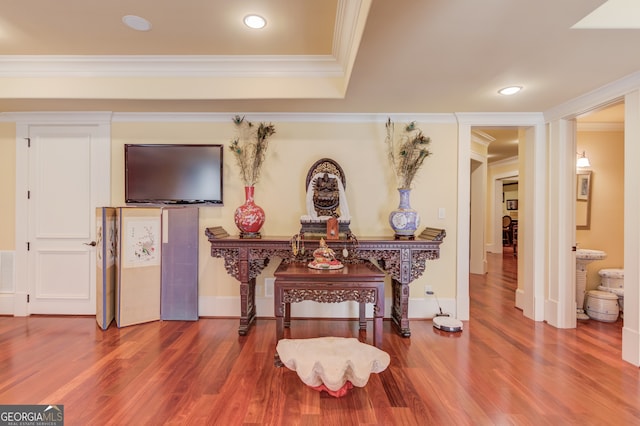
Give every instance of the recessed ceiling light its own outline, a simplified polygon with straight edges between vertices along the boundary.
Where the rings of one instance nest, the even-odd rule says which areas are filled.
[[[266,26],[266,19],[258,15],[247,15],[244,19],[244,23],[249,27],[255,29],[260,29]]]
[[[127,15],[122,18],[122,22],[129,27],[135,30],[140,31],[149,31],[151,28],[151,23],[145,19],[141,17],[134,15]]]
[[[520,86],[510,86],[499,90],[498,93],[504,95],[512,95],[517,93],[522,90],[522,87]]]

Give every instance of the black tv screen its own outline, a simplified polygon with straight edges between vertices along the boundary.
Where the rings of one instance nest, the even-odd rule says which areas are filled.
[[[180,204],[223,204],[223,173],[223,145],[190,145],[168,144],[126,144],[125,149],[125,195],[126,203]]]

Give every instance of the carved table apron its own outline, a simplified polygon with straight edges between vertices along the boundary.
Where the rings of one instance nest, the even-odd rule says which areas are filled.
[[[355,252],[350,254],[346,262],[352,258],[356,261],[375,260],[386,273],[390,275],[392,286],[392,297],[391,318],[402,336],[407,337],[411,335],[408,316],[409,284],[423,274],[427,260],[439,259],[439,247],[446,234],[444,230],[429,227],[413,240],[396,240],[392,237],[371,237],[359,238]],[[293,258],[291,247],[291,237],[275,237],[263,236],[259,239],[242,239],[237,236],[231,236],[219,226],[204,230],[211,245],[211,257],[223,258],[226,271],[240,282],[240,298],[241,308],[239,334],[245,336],[256,316],[255,295],[255,279],[267,265],[271,257],[278,257],[287,261]],[[345,240],[327,240],[327,245],[335,251],[339,258],[345,244]],[[306,244],[310,247],[317,245],[318,241],[306,240]]]
[[[381,349],[382,343],[382,322],[384,314],[384,285],[385,273],[369,262],[346,264],[343,268],[335,270],[320,270],[308,268],[306,263],[296,262],[283,262],[274,273],[275,278],[274,291],[274,309],[276,320],[276,342],[284,338],[284,327],[290,327],[290,304],[309,300],[324,303],[336,303],[346,301],[354,301],[359,303],[359,313],[360,329],[366,329],[365,307],[367,303],[373,303],[374,327],[373,344]]]

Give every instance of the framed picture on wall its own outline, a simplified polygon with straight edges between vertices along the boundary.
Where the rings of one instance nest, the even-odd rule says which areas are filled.
[[[588,201],[590,194],[590,184],[591,172],[583,172],[577,174],[577,189],[576,187],[577,200],[582,201]]]
[[[506,200],[506,209],[509,210],[518,210],[518,200],[516,199],[509,199],[511,200]]]

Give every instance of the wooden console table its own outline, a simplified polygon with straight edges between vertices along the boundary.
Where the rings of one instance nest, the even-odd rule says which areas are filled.
[[[354,301],[359,302],[359,321],[360,329],[366,330],[365,308],[367,303],[373,303],[374,322],[373,327],[374,332],[373,343],[378,348],[382,348],[382,324],[384,313],[384,285],[385,273],[369,262],[346,264],[342,269],[334,270],[319,270],[308,268],[306,262],[283,262],[274,273],[275,278],[274,291],[274,309],[276,320],[276,342],[284,338],[284,328],[290,328],[290,318],[291,304],[307,300],[325,303],[336,303],[346,301]]]
[[[439,247],[446,234],[443,229],[427,228],[413,240],[397,240],[392,237],[374,237],[358,238],[357,246],[352,246],[343,240],[327,240],[327,245],[334,250],[341,261],[348,263],[353,261],[376,260],[380,266],[392,279],[392,301],[391,318],[402,336],[409,337],[411,333],[409,327],[408,312],[409,284],[423,274],[427,260],[439,259],[440,251]],[[242,239],[237,236],[231,236],[221,227],[206,228],[205,233],[211,245],[211,257],[223,258],[226,271],[240,282],[240,297],[241,309],[239,334],[245,336],[256,316],[255,295],[255,279],[265,268],[272,257],[278,257],[289,262],[293,257],[291,245],[291,237],[274,237],[264,236],[259,239]],[[306,240],[308,255],[317,247],[317,241]],[[342,258],[342,252],[345,245],[350,251],[348,259]]]

